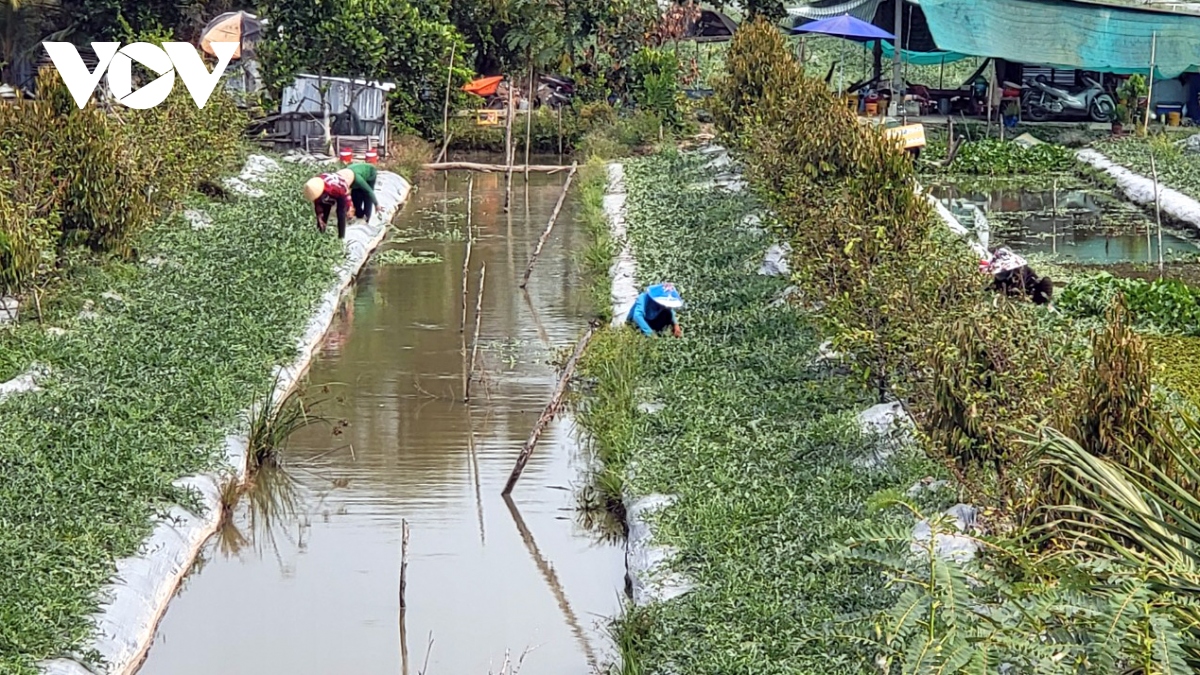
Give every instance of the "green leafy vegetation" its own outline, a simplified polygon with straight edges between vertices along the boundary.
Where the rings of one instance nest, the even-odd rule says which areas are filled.
[[[379,254],[376,258],[376,262],[381,265],[392,266],[409,266],[442,262],[441,256],[432,251],[420,251],[414,252],[401,249],[389,249]]]
[[[947,167],[937,167],[939,171],[973,175],[1006,176],[1037,175],[1051,173],[1066,173],[1075,169],[1076,162],[1070,149],[1054,144],[1046,143],[1026,147],[1017,143],[995,139],[981,139],[964,143],[959,149],[952,164]],[[922,156],[927,159],[939,160],[945,157],[945,142]]]
[[[642,280],[672,280],[690,303],[683,313],[683,338],[648,339],[629,329],[606,331],[594,340],[581,367],[589,388],[579,417],[603,462],[601,488],[611,493],[624,487],[637,496],[656,492],[679,495],[677,503],[657,517],[661,543],[678,547],[677,568],[694,578],[697,588],[677,600],[630,611],[617,630],[627,672],[747,673],[862,673],[857,647],[831,637],[812,640],[808,632],[843,611],[881,607],[889,600],[879,576],[864,576],[856,563],[832,564],[816,557],[862,521],[889,522],[894,514],[869,514],[866,502],[873,493],[886,488],[906,487],[936,469],[922,459],[904,455],[882,470],[865,472],[853,463],[872,451],[875,440],[861,436],[852,414],[872,397],[858,382],[809,365],[821,339],[811,318],[775,301],[788,285],[787,279],[755,275],[766,240],[739,227],[742,217],[757,206],[753,199],[690,186],[711,177],[700,157],[665,154],[627,163],[628,228]],[[661,412],[647,413],[637,407],[644,402],[662,403]]]
[[[1115,293],[1095,299],[1089,321],[985,293],[967,248],[947,235],[915,188],[912,164],[874,128],[859,123],[822,83],[807,79],[772,26],[758,22],[742,28],[730,48],[714,114],[723,136],[744,164],[755,196],[701,193],[678,186],[704,184],[718,169],[699,170],[702,158],[663,156],[627,165],[630,234],[643,278],[674,280],[689,299],[683,340],[641,340],[638,356],[613,337],[585,365],[597,370],[594,402],[604,413],[582,418],[598,428],[597,453],[604,462],[604,489],[679,494],[678,501],[656,517],[660,542],[680,549],[671,567],[699,582],[684,598],[631,611],[616,634],[629,672],[994,672],[1006,664],[1021,672],[1189,672],[1198,647],[1192,601],[1181,599],[1194,561],[1170,536],[1190,537],[1197,437],[1179,428],[1169,397],[1157,395],[1151,350],[1138,332],[1140,299]],[[917,424],[924,457],[897,456],[872,471],[851,461],[872,449],[839,412],[898,396]],[[900,497],[901,489],[939,464],[956,479],[955,490],[981,506],[973,523],[929,516],[929,537],[913,539],[913,521],[943,506]],[[769,240],[737,227],[744,213],[767,207],[770,232],[792,247],[789,302],[778,302],[787,282],[750,275]],[[815,343],[830,336],[851,375],[824,374],[812,361]],[[977,551],[972,560],[955,559],[939,550],[948,536]],[[1119,468],[1135,487],[1090,471],[1098,460]],[[1153,569],[1169,551],[1176,555],[1178,576]],[[605,378],[631,376],[639,386],[604,386]],[[776,430],[794,451],[783,461]],[[643,412],[646,400],[666,404],[658,413]],[[1062,452],[1055,438],[1072,442],[1079,453]]]
[[[1122,296],[1139,327],[1161,333],[1200,334],[1200,291],[1178,280],[1170,279],[1149,280],[1117,277],[1104,272],[1074,280],[1062,292],[1059,302],[1061,308],[1079,317],[1102,317],[1116,295]]]
[[[1182,138],[1171,135],[1140,136],[1132,135],[1123,138],[1106,140],[1097,144],[1097,149],[1114,162],[1146,177],[1152,176],[1151,156],[1153,152],[1159,182],[1195,199],[1200,199],[1200,153],[1185,151],[1180,145]]]
[[[0,335],[0,362],[13,353],[46,366],[50,373],[40,391],[11,396],[0,403],[0,523],[0,622],[0,672],[33,674],[35,661],[77,650],[92,630],[87,616],[97,608],[97,590],[114,574],[114,560],[133,554],[150,529],[152,517],[172,504],[192,501],[171,483],[182,475],[216,467],[223,435],[241,423],[240,412],[272,383],[272,366],[295,358],[295,343],[318,298],[333,280],[332,268],[344,255],[336,237],[320,235],[311,224],[311,209],[296,197],[294,186],[307,176],[306,169],[287,167],[265,184],[266,197],[192,203],[212,218],[212,227],[196,230],[178,216],[160,221],[132,239],[141,256],[166,261],[157,265],[114,262],[104,266],[83,265],[44,305],[44,326],[30,321]],[[92,300],[94,319],[76,315],[86,300]],[[48,334],[49,326],[67,330],[60,336]]]

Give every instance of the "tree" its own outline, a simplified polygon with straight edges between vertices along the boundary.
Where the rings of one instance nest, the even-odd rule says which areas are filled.
[[[389,107],[398,126],[429,133],[441,121],[442,98],[439,93],[445,85],[446,70],[452,49],[456,52],[455,62],[462,63],[466,53],[466,44],[455,28],[439,15],[438,5],[419,6],[409,0],[349,0],[333,3],[316,0],[265,0],[261,13],[272,23],[257,50],[264,67],[264,78],[270,90],[279,91],[299,72],[393,82],[397,86],[390,96]],[[460,68],[455,75],[459,82],[464,82],[469,73]]]

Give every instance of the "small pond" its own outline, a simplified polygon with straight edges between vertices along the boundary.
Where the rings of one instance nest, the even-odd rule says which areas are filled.
[[[932,184],[929,188],[934,197],[942,201],[966,227],[973,229],[972,206],[980,210],[990,224],[990,247],[1005,245],[1022,254],[1047,254],[1064,263],[1100,265],[1157,261],[1159,248],[1157,228],[1153,217],[1138,207],[1076,181],[1047,185],[991,182]],[[1194,257],[1200,250],[1196,235],[1164,225],[1162,236],[1164,259],[1171,260]]]

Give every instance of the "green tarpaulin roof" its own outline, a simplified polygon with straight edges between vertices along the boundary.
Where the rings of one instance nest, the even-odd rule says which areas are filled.
[[[936,52],[920,52],[901,49],[901,57],[904,62],[913,65],[939,65],[963,60],[972,57],[969,55],[953,52],[940,51]],[[885,61],[894,58],[894,48],[889,42],[883,42],[881,46],[882,57]],[[864,45],[869,49],[874,49],[874,42],[869,42]]]
[[[1156,74],[1168,78],[1200,68],[1200,16],[1121,8],[1109,5],[1060,0],[922,0],[920,4],[933,37],[940,49],[1025,63],[1121,74],[1148,73],[1152,38],[1156,33]]]

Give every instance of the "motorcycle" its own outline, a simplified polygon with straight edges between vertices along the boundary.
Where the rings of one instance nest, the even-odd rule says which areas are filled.
[[[548,74],[539,77],[539,84],[537,90],[537,100],[540,105],[546,105],[556,109],[570,104],[575,92],[574,80],[563,76]]]
[[[1114,121],[1116,113],[1116,103],[1112,96],[1106,92],[1100,84],[1094,80],[1084,77],[1084,86],[1073,91],[1069,91],[1053,86],[1047,82],[1043,75],[1034,79],[1025,81],[1025,90],[1022,95],[1021,100],[1026,118],[1036,122],[1045,121],[1056,115],[1065,115],[1088,116],[1092,121],[1104,123]]]

